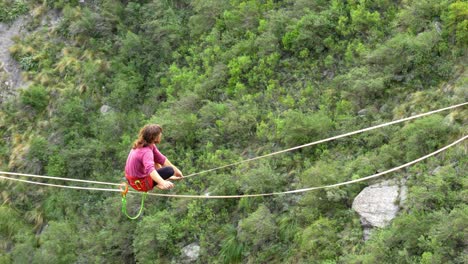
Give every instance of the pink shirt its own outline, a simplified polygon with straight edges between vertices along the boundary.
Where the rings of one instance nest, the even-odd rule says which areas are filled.
[[[125,168],[125,173],[127,175],[139,178],[143,178],[149,175],[155,168],[155,163],[163,165],[166,161],[166,157],[160,153],[156,146],[153,143],[152,145],[145,147],[133,149],[130,152],[128,156]]]

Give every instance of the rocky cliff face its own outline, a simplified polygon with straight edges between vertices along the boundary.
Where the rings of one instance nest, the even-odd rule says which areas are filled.
[[[21,37],[26,34],[31,34],[38,30],[45,28],[51,29],[55,27],[59,24],[62,15],[56,11],[51,11],[41,16],[40,22],[34,30],[28,31],[25,26],[32,21],[31,15],[26,15],[17,19],[11,23],[0,23],[0,104],[10,96],[17,94],[17,89],[21,87],[27,86],[22,77],[22,71],[19,63],[12,58],[9,50],[12,45],[14,45],[14,37]]]
[[[354,200],[352,207],[361,217],[361,223],[364,229],[364,240],[368,239],[373,228],[378,227],[384,227],[388,225],[393,218],[395,218],[400,209],[406,199],[407,189],[405,185],[405,181],[398,182],[394,180],[388,180],[377,184],[371,185],[363,189]]]
[[[9,48],[14,44],[13,38],[21,33],[25,32],[24,26],[25,22],[25,18],[20,18],[10,24],[0,23],[0,103],[4,101],[9,95],[15,94],[15,90],[23,84],[21,74],[21,70],[18,63],[10,56]]]

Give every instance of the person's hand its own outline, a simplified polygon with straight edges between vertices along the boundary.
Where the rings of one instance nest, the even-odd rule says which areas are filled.
[[[174,167],[174,176],[178,177],[179,178],[184,178],[183,174],[182,173],[178,168]]]
[[[168,178],[168,180],[175,181],[176,181],[180,180],[184,177],[172,176]]]
[[[173,166],[174,170],[174,176],[172,176],[169,178],[167,179],[170,180],[180,180],[185,177],[183,175],[182,173],[178,168],[174,167]]]
[[[162,180],[164,181],[158,182],[159,183],[155,186],[159,189],[162,190],[168,190],[173,188],[174,186],[175,185],[171,182],[166,180]]]

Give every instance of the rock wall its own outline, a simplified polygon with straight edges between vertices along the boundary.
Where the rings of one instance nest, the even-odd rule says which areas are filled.
[[[31,16],[27,15],[21,17],[11,23],[0,23],[0,104],[8,98],[8,97],[13,96],[17,93],[17,89],[29,85],[23,81],[21,68],[18,62],[11,57],[9,49],[14,43],[13,37],[21,37],[24,35],[33,33],[44,28],[52,29],[58,25],[61,19],[61,14],[57,11],[50,11],[40,16],[41,18],[40,23],[35,30],[28,31],[25,26],[33,20]]]
[[[21,73],[21,70],[18,63],[10,56],[9,48],[14,44],[13,38],[19,35],[25,31],[24,26],[26,20],[23,16],[10,24],[4,23],[0,23],[0,103],[4,101],[7,97],[13,95],[18,87],[22,86],[23,84]]]

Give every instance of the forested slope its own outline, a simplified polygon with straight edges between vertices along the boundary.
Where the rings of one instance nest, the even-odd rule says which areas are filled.
[[[239,0],[57,1],[0,1],[0,21],[10,22],[22,15],[28,15],[31,34],[20,36],[9,50],[21,66],[29,86],[19,91],[17,97],[2,103],[0,113],[0,170],[120,183],[128,153],[140,127],[148,123],[160,123],[164,129],[164,137],[159,149],[186,174],[216,167],[397,119],[467,101],[468,2],[452,0],[331,0],[243,1]],[[351,208],[352,200],[370,182],[365,182],[338,188],[270,197],[214,200],[149,197],[142,217],[132,222],[120,213],[120,194],[48,188],[4,180],[0,181],[0,263],[181,263],[181,248],[195,241],[201,247],[198,263],[467,263],[467,146],[465,142],[435,157],[404,170],[390,174],[386,178],[407,178],[408,196],[405,207],[390,226],[375,231],[369,241],[364,241],[359,217]],[[168,193],[226,195],[277,192],[336,183],[367,176],[405,163],[432,152],[467,134],[468,109],[463,107],[435,115],[186,179],[176,183],[176,188]],[[59,12],[62,18],[58,24],[47,27],[41,26],[41,19],[50,11]],[[140,196],[132,195],[129,199],[129,212],[136,212]]]

